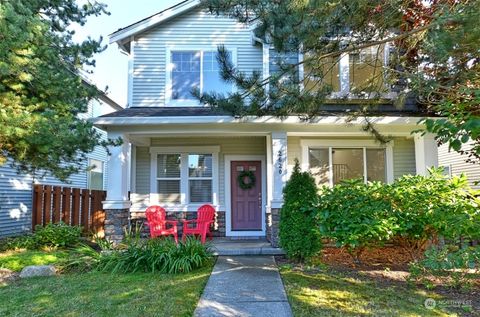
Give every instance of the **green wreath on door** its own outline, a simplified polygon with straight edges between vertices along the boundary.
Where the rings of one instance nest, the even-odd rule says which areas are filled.
[[[244,190],[248,190],[254,187],[256,183],[256,179],[255,175],[253,171],[242,171],[238,174],[237,179],[240,188]]]

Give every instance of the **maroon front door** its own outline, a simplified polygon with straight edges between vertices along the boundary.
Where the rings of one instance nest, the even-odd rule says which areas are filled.
[[[231,161],[231,226],[233,231],[262,231],[262,196],[261,161]],[[252,188],[246,189],[240,187],[238,177],[242,171],[250,171],[255,175],[255,182]],[[245,177],[244,179],[244,183],[248,183],[251,178]]]

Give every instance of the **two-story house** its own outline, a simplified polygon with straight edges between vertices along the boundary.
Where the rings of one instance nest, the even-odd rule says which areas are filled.
[[[236,118],[200,105],[191,94],[192,86],[204,91],[229,92],[236,88],[220,79],[216,54],[218,45],[225,45],[238,69],[245,72],[260,71],[265,79],[277,69],[280,54],[254,36],[251,27],[228,17],[212,15],[198,7],[198,1],[187,0],[117,31],[110,35],[110,42],[118,44],[120,50],[129,55],[128,108],[96,119],[95,124],[108,132],[109,137],[123,137],[124,145],[113,148],[108,163],[109,173],[107,200],[103,203],[107,213],[107,234],[114,239],[121,236],[121,227],[128,217],[141,217],[149,205],[161,205],[179,219],[193,216],[200,205],[208,203],[216,207],[216,235],[230,237],[267,237],[273,244],[277,243],[279,211],[282,205],[282,191],[296,159],[300,161],[302,168],[313,172],[318,184],[334,185],[343,179],[362,177],[365,181],[376,180],[390,182],[405,174],[426,174],[428,166],[437,165],[437,147],[432,135],[412,135],[422,114],[407,107],[410,111],[400,111],[387,102],[379,108],[378,116],[370,118],[381,132],[393,138],[387,145],[380,145],[369,133],[362,131],[364,121],[360,118],[348,123],[346,109],[355,105],[354,99],[343,105],[333,105],[322,115],[307,123],[294,116],[282,120],[274,117],[258,117]],[[361,75],[352,76],[348,68],[350,64],[347,59],[332,75],[333,85],[345,92]],[[288,58],[296,60],[303,57],[289,54]]]

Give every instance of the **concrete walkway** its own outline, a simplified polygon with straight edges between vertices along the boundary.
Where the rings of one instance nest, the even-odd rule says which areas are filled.
[[[265,317],[291,317],[292,313],[286,295],[281,278],[274,260],[273,256],[219,256],[200,300],[194,313],[195,317],[219,316],[252,317],[260,316]]]
[[[212,251],[214,255],[226,256],[237,255],[281,255],[285,254],[283,250],[279,248],[272,247],[270,243],[265,239],[234,240],[226,238],[214,238],[211,244]]]

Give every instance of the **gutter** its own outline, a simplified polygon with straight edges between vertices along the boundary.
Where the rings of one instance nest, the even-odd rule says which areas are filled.
[[[302,120],[296,116],[291,116],[284,119],[283,120],[272,116],[260,117],[255,117],[251,116],[242,118],[237,118],[230,116],[176,116],[174,117],[100,117],[89,119],[95,126],[122,126],[145,125],[162,125],[185,124],[278,124],[303,125],[331,125],[335,126],[348,124],[355,125],[361,125],[366,123],[365,118],[358,118],[350,121],[348,117],[330,116],[319,117],[307,122]],[[418,117],[382,116],[380,117],[369,117],[371,123],[379,125],[416,125],[422,117]]]

